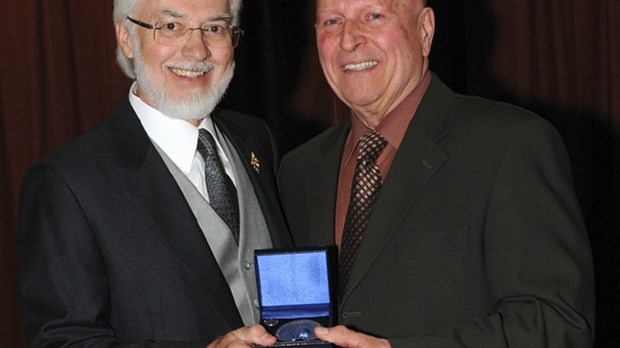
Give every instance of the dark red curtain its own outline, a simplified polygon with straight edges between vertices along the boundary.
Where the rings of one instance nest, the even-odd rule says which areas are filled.
[[[616,0],[585,1],[577,0],[539,1],[533,0],[512,2],[509,7],[504,0],[491,0],[492,13],[497,21],[496,46],[491,59],[493,70],[500,81],[523,99],[550,102],[567,108],[587,110],[597,114],[601,120],[620,129],[620,2]]]
[[[111,14],[113,1],[59,1],[26,0],[22,1],[2,1],[0,12],[5,15],[1,25],[0,46],[3,50],[0,61],[0,159],[2,166],[0,181],[1,198],[0,227],[0,347],[20,347],[24,344],[19,323],[16,290],[16,269],[15,250],[17,197],[22,176],[29,167],[43,156],[103,119],[120,99],[129,83],[115,66],[115,42]]]
[[[597,305],[596,347],[620,347],[620,277],[620,39],[620,2],[616,0],[587,1],[583,0],[532,0],[507,2],[502,0],[493,0],[488,3],[489,14],[495,24],[491,26],[494,38],[488,61],[493,83],[487,83],[480,92],[528,107],[551,121],[562,134],[571,158],[576,186],[591,241],[595,268]]]
[[[563,135],[573,162],[577,188],[590,234],[595,258],[598,304],[597,347],[614,347],[618,345],[617,321],[620,316],[620,285],[618,280],[620,249],[620,3],[616,0],[531,0],[506,2],[501,0],[429,0],[437,13],[437,35],[431,59],[431,67],[456,91],[512,102],[532,109],[555,124]],[[121,74],[115,63],[115,41],[112,20],[112,1],[54,0],[2,1],[0,11],[4,15],[0,25],[0,154],[0,334],[0,347],[25,347],[17,305],[17,264],[15,251],[17,198],[21,178],[29,167],[51,151],[103,120],[126,93],[130,82]],[[346,111],[327,88],[317,64],[312,31],[314,0],[270,0],[266,1],[245,1],[243,21],[246,34],[237,50],[237,74],[224,103],[228,107],[260,116],[271,124],[285,151],[307,139],[336,120],[346,116]]]

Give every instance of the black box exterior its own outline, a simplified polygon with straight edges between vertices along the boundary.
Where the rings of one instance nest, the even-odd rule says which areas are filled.
[[[328,343],[314,337],[313,328],[317,326],[330,327],[336,325],[337,311],[337,280],[337,261],[335,247],[314,247],[310,248],[280,249],[255,250],[255,263],[258,294],[260,309],[260,322],[270,333],[279,339],[272,347],[308,347],[319,348],[336,347]]]

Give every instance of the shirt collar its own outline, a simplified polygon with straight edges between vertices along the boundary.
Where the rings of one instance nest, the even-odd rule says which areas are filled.
[[[184,120],[169,117],[147,104],[135,94],[137,85],[134,81],[129,93],[129,100],[149,138],[185,173],[189,173],[194,159],[198,138],[198,129],[205,128],[213,134],[214,134],[215,127],[210,116],[204,118],[198,128],[188,122]]]
[[[419,84],[396,108],[386,115],[376,129],[388,142],[388,144],[398,150],[409,124],[413,118],[422,99],[431,81],[432,74],[427,71]],[[356,144],[368,129],[355,115],[352,115],[352,124],[350,134],[350,138]]]

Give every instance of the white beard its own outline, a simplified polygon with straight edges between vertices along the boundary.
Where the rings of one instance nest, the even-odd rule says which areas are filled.
[[[158,84],[150,78],[145,66],[141,51],[139,47],[134,47],[134,51],[135,55],[133,60],[135,73],[139,88],[154,105],[152,106],[165,115],[172,118],[187,120],[201,119],[208,116],[222,99],[234,74],[235,63],[227,70],[221,81],[205,94],[195,91],[190,92],[188,96],[182,100],[176,100],[167,94],[164,86]],[[206,62],[194,62],[181,65],[175,63],[175,67],[190,70],[212,70],[217,67],[212,63]]]

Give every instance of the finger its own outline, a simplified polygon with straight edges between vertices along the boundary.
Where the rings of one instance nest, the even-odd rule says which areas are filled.
[[[252,326],[239,329],[235,331],[237,336],[248,345],[253,345],[270,346],[276,342],[276,338],[268,333],[264,327],[260,325],[252,325]]]
[[[319,327],[315,329],[315,334],[319,339],[330,342],[338,346],[345,347],[355,347],[359,346],[359,342],[355,340],[356,333],[346,328],[345,326],[340,325],[335,327],[329,328],[323,327]]]
[[[260,325],[253,325],[253,326],[241,328],[228,333],[224,336],[209,344],[207,348],[220,348],[251,347],[255,345],[265,346],[269,346],[275,343],[276,339],[272,336]]]
[[[318,338],[332,343],[339,347],[354,348],[371,348],[390,347],[389,342],[385,339],[375,337],[350,330],[344,326],[340,325],[332,328],[319,328],[315,329],[315,334]]]

